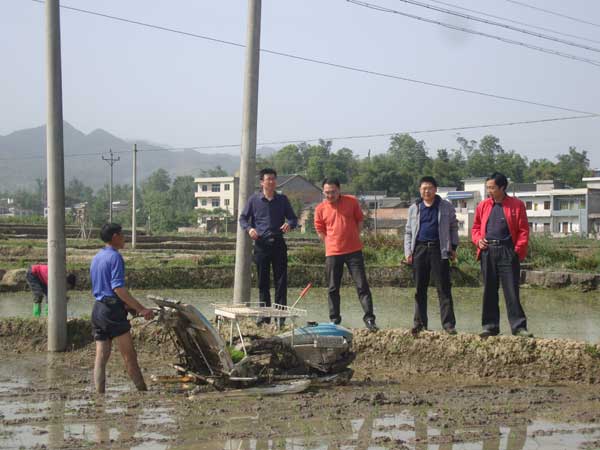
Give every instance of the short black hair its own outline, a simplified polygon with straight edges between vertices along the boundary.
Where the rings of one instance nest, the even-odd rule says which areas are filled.
[[[271,168],[264,168],[259,171],[259,179],[262,181],[265,175],[271,174],[274,175],[275,178],[277,178],[277,173],[275,169]]]
[[[107,243],[111,241],[114,234],[122,233],[122,225],[115,223],[107,223],[102,226],[100,233],[100,236],[103,242]]]
[[[74,289],[76,285],[76,280],[77,278],[75,274],[71,273],[69,273],[66,278],[67,284],[68,284],[70,289]]]
[[[508,181],[507,177],[503,174],[499,172],[493,172],[486,180],[486,182],[492,180],[494,180],[495,184],[500,188],[504,188],[505,192],[508,185]]]
[[[339,189],[340,187],[340,182],[338,178],[336,177],[328,177],[324,179],[322,183],[322,187],[324,187],[325,184],[331,184],[336,185]]]
[[[420,179],[419,183],[419,187],[424,183],[430,183],[436,187],[437,189],[438,185],[437,182],[433,176],[424,176]]]

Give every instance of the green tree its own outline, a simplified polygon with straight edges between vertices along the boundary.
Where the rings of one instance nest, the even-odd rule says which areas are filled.
[[[223,169],[220,165],[218,165],[214,168],[208,169],[202,169],[200,172],[200,176],[203,177],[224,177],[229,175],[227,171]]]
[[[162,192],[166,192],[169,190],[171,183],[171,179],[168,173],[165,169],[160,168],[151,174],[142,184],[142,190],[145,191]]]
[[[570,147],[568,154],[561,154],[557,156],[558,162],[556,166],[556,174],[560,180],[573,187],[578,187],[583,186],[582,178],[590,175],[589,164],[590,162],[587,156],[587,151],[578,152],[575,147]]]
[[[75,204],[85,202],[91,203],[94,197],[94,193],[92,188],[86,185],[80,180],[76,178],[70,179],[70,181],[65,190],[65,202],[66,206],[72,206]]]
[[[556,164],[551,161],[547,159],[540,159],[538,160],[532,160],[529,164],[527,170],[525,174],[525,181],[530,182],[534,182],[538,180],[552,180],[556,178],[557,169]]]

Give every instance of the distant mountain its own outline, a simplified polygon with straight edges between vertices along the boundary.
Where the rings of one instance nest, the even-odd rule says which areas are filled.
[[[65,179],[67,184],[72,178],[77,178],[95,189],[109,182],[109,166],[101,157],[100,152],[107,158],[109,149],[113,150],[115,156],[121,159],[114,164],[114,184],[130,184],[132,180],[132,154],[133,142],[119,138],[102,129],[97,129],[88,134],[81,132],[67,122],[64,122]],[[46,126],[34,128],[19,130],[5,136],[0,136],[0,191],[11,191],[18,188],[32,188],[37,178],[45,179],[46,175]],[[167,170],[172,177],[183,175],[199,176],[201,170],[214,168],[219,165],[225,170],[232,174],[239,169],[239,156],[219,153],[209,154],[191,150],[177,151],[157,151],[162,147],[143,141],[136,141],[140,150],[137,157],[139,182],[159,168]]]

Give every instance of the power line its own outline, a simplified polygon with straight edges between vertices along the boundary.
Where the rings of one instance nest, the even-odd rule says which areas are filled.
[[[532,28],[550,32],[555,34],[578,39],[594,43],[600,44],[600,41],[577,35],[571,34],[540,26],[527,23],[504,17],[491,14],[485,12],[464,7],[450,3],[445,2],[440,0],[428,0],[431,2],[478,14],[489,17],[525,26]]]
[[[277,145],[315,142],[322,140],[332,140],[330,141],[363,139],[381,137],[387,137],[399,134],[424,134],[442,132],[501,127],[546,123],[580,119],[599,118],[600,114],[589,114],[585,115],[554,117],[555,118],[538,119],[471,125],[453,127],[400,131],[359,135],[337,136],[321,138],[296,138],[284,140],[259,142],[257,146]],[[195,151],[200,150],[210,150],[230,148],[239,148],[241,144],[219,144],[217,145],[189,146],[185,147],[141,148],[136,149],[139,152],[151,152],[174,151],[191,150]],[[44,159],[46,156],[34,155],[30,155],[25,157],[13,158],[0,158],[0,161],[11,161],[37,159]],[[91,153],[65,154],[65,158],[85,156],[95,156],[107,154],[104,152],[89,152]],[[112,151],[113,154],[126,153],[130,153],[131,150]]]
[[[435,6],[415,0],[397,0],[408,4],[413,5],[443,13],[463,18],[469,20],[486,24],[525,34],[543,39],[549,40],[563,44],[579,48],[596,52],[600,52],[599,48],[589,46],[536,32],[522,28],[516,27],[502,23],[489,20],[477,17],[467,14]]]
[[[359,6],[378,11],[395,14],[421,21],[441,26],[450,29],[493,39],[506,43],[523,47],[533,50],[573,60],[584,62],[595,66],[600,67],[600,61],[590,59],[581,57],[571,54],[511,39],[505,38],[500,36],[478,31],[463,27],[450,24],[436,20],[430,19],[420,16],[411,14],[369,3],[357,0],[345,0],[348,2]]]
[[[595,114],[595,113],[533,101],[463,88],[406,77],[398,75],[385,73],[316,59],[267,49],[261,49],[261,52],[274,55],[336,68],[385,78],[398,80],[433,87],[508,101],[510,101],[580,114]],[[137,21],[67,6],[61,4],[61,8],[110,19],[145,27],[161,30],[222,44],[245,48],[245,45],[238,43],[174,29]],[[43,3],[43,0],[31,0],[37,3]]]
[[[578,18],[550,10],[538,7],[522,2],[514,0],[505,0],[508,2],[522,6],[528,8],[543,12],[560,17],[566,18],[580,23],[591,25],[596,27],[600,27],[600,24],[595,23],[591,22]]]

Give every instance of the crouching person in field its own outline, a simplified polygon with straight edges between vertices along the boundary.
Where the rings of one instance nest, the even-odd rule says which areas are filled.
[[[96,254],[91,263],[90,272],[92,284],[92,292],[95,298],[94,306],[92,312],[92,328],[94,339],[96,343],[96,353],[94,371],[94,380],[96,393],[105,393],[105,382],[106,366],[111,353],[112,341],[116,340],[120,352],[124,360],[128,374],[139,391],[146,391],[147,388],[137,361],[137,356],[130,331],[131,326],[127,316],[128,310],[136,312],[147,320],[151,320],[154,315],[152,310],[145,307],[133,297],[125,286],[125,270],[123,258],[119,252],[125,245],[125,239],[120,224],[109,223],[103,226],[100,233],[101,239],[106,243],[105,247]]]

